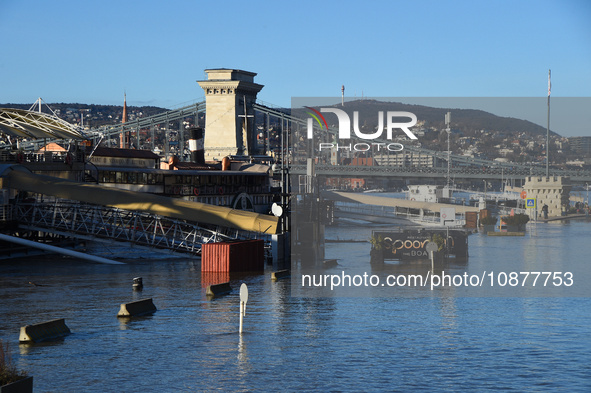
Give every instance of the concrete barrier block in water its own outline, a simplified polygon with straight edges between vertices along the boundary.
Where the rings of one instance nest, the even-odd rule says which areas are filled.
[[[225,283],[217,284],[213,285],[209,285],[206,290],[206,295],[209,297],[213,297],[225,295],[230,293],[232,290],[229,282]]]
[[[63,337],[71,333],[70,329],[65,325],[65,319],[62,318],[36,324],[23,326],[20,331],[19,341],[23,343],[35,343],[52,339]]]
[[[117,315],[119,317],[132,317],[137,316],[148,315],[153,313],[158,310],[153,303],[152,299],[148,298],[128,303],[121,304],[120,309]]]
[[[280,271],[272,272],[271,274],[271,278],[274,282],[275,281],[285,278],[289,278],[290,276],[290,271],[288,270],[278,270]]]

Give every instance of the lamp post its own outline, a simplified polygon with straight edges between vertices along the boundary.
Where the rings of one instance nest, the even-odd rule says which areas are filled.
[[[445,120],[447,136],[447,184],[448,192],[449,194],[450,184],[450,173],[451,161],[450,140],[450,135],[451,131],[450,126],[451,116],[451,112],[447,112],[445,116]]]
[[[81,127],[83,131],[84,129],[84,114],[85,112],[89,112],[91,110],[89,109],[80,109],[81,119]]]

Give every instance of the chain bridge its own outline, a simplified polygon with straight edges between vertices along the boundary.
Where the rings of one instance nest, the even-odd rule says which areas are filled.
[[[436,151],[411,145],[404,145],[404,149],[410,154],[421,157],[431,157],[434,165],[379,165],[375,166],[353,165],[315,165],[315,176],[332,177],[391,177],[403,179],[415,179],[432,180],[445,178],[448,174],[447,163],[449,158],[450,163],[449,176],[457,180],[490,180],[523,179],[528,176],[546,176],[545,167],[541,165],[529,165],[507,162],[500,162],[452,154],[445,151]],[[137,119],[128,123],[101,127],[87,131],[87,137],[96,142],[103,140],[108,141],[122,133],[129,133],[139,139],[140,130],[147,130],[151,133],[152,149],[157,126],[162,124],[167,134],[172,131],[178,132],[180,142],[185,143],[184,128],[180,123],[188,118],[197,123],[197,117],[205,111],[205,101],[199,101],[192,104],[151,116]],[[263,129],[267,130],[267,140],[270,120],[274,118],[279,121],[281,132],[281,145],[279,155],[285,157],[291,173],[297,175],[306,175],[305,160],[298,160],[306,155],[297,150],[297,144],[290,140],[290,132],[297,130],[298,132],[306,127],[306,120],[292,115],[286,110],[258,100],[253,106],[254,110],[264,118]],[[549,177],[569,176],[572,182],[582,184],[591,183],[591,170],[565,170],[550,167]],[[24,147],[30,150],[39,149],[45,141],[37,140],[29,143]],[[335,128],[329,127],[326,140],[339,131]],[[177,131],[170,128],[173,122],[179,123]],[[378,140],[374,142],[386,142]]]

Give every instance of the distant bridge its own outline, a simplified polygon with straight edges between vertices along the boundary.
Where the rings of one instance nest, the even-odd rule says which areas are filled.
[[[404,149],[410,153],[434,158],[434,162],[448,162],[448,156],[451,164],[450,179],[483,180],[523,179],[527,176],[545,176],[545,167],[540,165],[529,165],[507,162],[500,162],[451,154],[446,151],[436,151],[410,145],[404,145]],[[184,143],[184,129],[179,121],[191,117],[196,117],[200,114],[205,112],[205,101],[198,101],[193,104],[147,117],[136,119],[127,123],[101,127],[88,131],[87,135],[96,142],[102,139],[108,140],[122,133],[136,134],[139,140],[140,130],[149,129],[152,135],[151,141],[154,150],[154,134],[157,125],[164,125],[166,133],[171,132],[170,123],[179,122],[179,142]],[[317,165],[316,172],[317,176],[338,177],[392,177],[424,179],[424,180],[445,178],[447,174],[447,167],[415,166],[357,166],[341,165],[337,166],[325,165]],[[282,108],[276,108],[260,101],[254,105],[255,111],[265,116],[268,128],[269,118],[273,117],[280,120],[282,134],[285,132],[281,149],[286,153],[290,151],[290,147],[288,131],[303,128],[307,126],[306,120],[287,113]],[[569,176],[572,182],[582,184],[591,182],[591,171],[554,169],[550,167],[549,176]],[[303,163],[292,162],[290,166],[291,173],[304,175],[306,171]],[[28,149],[39,149],[45,141],[37,140],[24,145]],[[337,129],[329,127],[327,136],[338,133]],[[385,142],[379,140],[373,142]]]
[[[428,180],[438,180],[445,179],[447,175],[447,168],[439,167],[411,167],[389,166],[350,166],[316,165],[314,169],[316,176],[329,177],[379,178],[402,179],[410,178]],[[529,176],[545,177],[545,168],[539,167],[528,168],[520,166],[510,167],[484,166],[479,168],[469,167],[454,167],[450,169],[450,179],[455,180],[495,180],[524,179]],[[563,176],[569,176],[572,182],[582,184],[591,183],[591,171],[558,170],[550,168],[550,177]],[[305,165],[291,165],[290,169],[291,175],[307,175],[307,169]]]

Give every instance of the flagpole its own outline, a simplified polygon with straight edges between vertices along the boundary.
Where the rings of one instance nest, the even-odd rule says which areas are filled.
[[[550,113],[550,105],[551,83],[551,71],[549,68],[548,79],[548,88],[547,109],[547,128],[546,149],[546,176],[548,179],[549,175],[549,152],[550,148],[549,141],[549,135]]]

